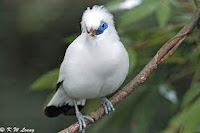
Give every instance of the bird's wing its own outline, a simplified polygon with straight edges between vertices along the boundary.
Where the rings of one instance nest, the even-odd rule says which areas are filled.
[[[61,65],[59,72],[59,75],[56,88],[56,91],[59,89],[63,82],[65,78],[66,73],[65,70],[65,60],[64,60]]]
[[[67,66],[67,56],[70,54],[67,54],[71,52],[74,53],[74,49],[75,50],[77,49],[73,47],[76,46],[78,43],[79,45],[84,42],[84,35],[82,34],[76,38],[69,46],[66,51],[64,59],[60,67],[59,73],[59,77],[57,83],[57,89],[55,90],[59,89],[59,87],[63,84],[61,83],[65,80],[65,76],[67,76],[66,70]]]
[[[58,80],[57,83],[56,92],[53,97],[48,104],[45,109],[45,115],[47,115],[49,117],[55,117],[61,114],[70,115],[71,115],[75,114],[73,102],[67,95],[62,85],[65,79],[66,73],[66,60],[64,56],[64,59],[60,67]],[[86,100],[84,99],[82,99],[77,102],[79,110],[81,110],[82,109],[84,105]]]

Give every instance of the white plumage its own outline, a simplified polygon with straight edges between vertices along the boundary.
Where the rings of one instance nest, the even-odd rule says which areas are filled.
[[[83,15],[81,24],[82,32],[70,45],[67,50],[63,61],[60,68],[58,83],[61,83],[56,93],[50,102],[47,106],[53,106],[60,107],[66,104],[73,106],[75,102],[78,105],[84,105],[86,99],[101,98],[113,93],[119,88],[124,81],[128,73],[129,65],[129,60],[127,52],[123,45],[120,41],[117,33],[114,26],[113,17],[103,6],[95,6],[91,9],[87,8]],[[104,25],[100,26],[102,21]],[[93,33],[90,33],[91,29]],[[96,36],[93,32],[93,30],[96,34]]]

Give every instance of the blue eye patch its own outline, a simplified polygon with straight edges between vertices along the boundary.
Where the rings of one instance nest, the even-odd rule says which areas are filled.
[[[96,31],[95,35],[98,35],[103,33],[105,29],[109,28],[108,27],[107,23],[103,22],[105,21],[100,21],[100,25],[98,29]]]

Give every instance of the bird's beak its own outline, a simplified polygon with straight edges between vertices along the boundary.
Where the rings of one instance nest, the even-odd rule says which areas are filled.
[[[92,28],[91,28],[88,34],[91,36],[95,36],[94,35],[96,31]]]

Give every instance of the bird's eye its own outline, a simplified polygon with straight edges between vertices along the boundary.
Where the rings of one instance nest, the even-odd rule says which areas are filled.
[[[102,28],[106,27],[105,26],[104,22],[102,25]]]
[[[105,29],[106,30],[108,27],[107,23],[103,22],[105,21],[101,21],[99,27],[96,31],[95,35],[98,35],[103,33]]]

